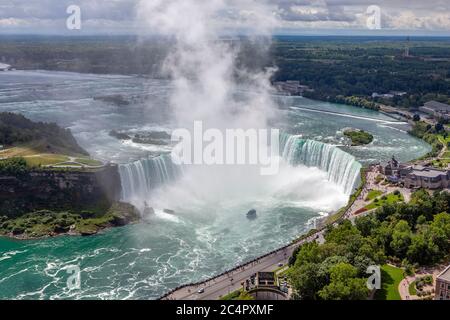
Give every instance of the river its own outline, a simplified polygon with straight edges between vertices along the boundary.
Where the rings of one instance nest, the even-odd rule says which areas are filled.
[[[206,278],[279,247],[312,228],[316,219],[332,212],[345,204],[357,180],[360,165],[387,160],[394,154],[401,162],[416,158],[430,151],[429,145],[407,134],[407,125],[372,110],[309,100],[301,97],[273,97],[279,107],[277,119],[270,125],[283,130],[282,153],[284,161],[279,173],[267,179],[250,172],[216,170],[197,168],[178,174],[161,175],[172,170],[172,164],[157,155],[170,151],[167,147],[119,141],[108,134],[111,129],[131,133],[170,130],[174,127],[168,103],[172,84],[166,81],[127,76],[111,76],[43,71],[13,71],[0,73],[0,111],[20,112],[35,121],[53,121],[71,130],[81,145],[95,158],[118,163],[124,189],[124,199],[139,206],[148,201],[157,212],[143,223],[114,229],[92,237],[61,237],[43,240],[19,241],[0,238],[0,299],[154,299],[178,285]],[[366,146],[348,147],[341,131],[348,126],[366,130],[374,135],[374,142]],[[68,268],[75,265],[81,268],[81,289],[67,288]],[[133,103],[125,106],[112,105],[92,97],[120,94]],[[257,209],[258,219],[248,220],[245,214],[251,207]],[[176,215],[164,213],[163,208],[175,209]]]

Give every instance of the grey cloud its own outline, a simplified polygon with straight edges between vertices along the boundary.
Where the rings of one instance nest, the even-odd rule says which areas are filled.
[[[84,19],[92,19],[123,20],[130,20],[134,18],[136,0],[41,0],[37,1],[21,0],[1,0],[0,5],[0,18],[35,19],[59,19],[67,17],[66,10],[69,5],[78,5],[82,10]]]
[[[280,27],[307,27],[353,28],[358,27],[365,28],[364,17],[368,5],[379,5],[382,11],[386,27],[396,29],[423,29],[450,30],[448,20],[450,20],[450,0],[310,0],[255,0],[259,3],[267,3],[280,21]],[[2,20],[4,21],[3,26],[7,25],[8,20],[12,22],[20,22],[23,28],[28,28],[32,31],[41,25],[51,26],[52,22],[61,24],[67,16],[66,9],[71,4],[79,5],[82,10],[82,17],[87,25],[116,25],[119,29],[121,25],[128,26],[132,25],[136,18],[136,7],[139,0],[0,0],[0,32],[2,32]],[[230,4],[230,9],[219,13],[217,20],[223,19],[224,25],[230,25],[242,18],[238,10]],[[224,0],[232,3],[239,0]]]

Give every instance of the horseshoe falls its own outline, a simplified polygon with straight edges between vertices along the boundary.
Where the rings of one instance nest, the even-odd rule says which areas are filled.
[[[359,179],[361,166],[354,157],[335,146],[312,140],[304,139],[294,135],[282,134],[280,138],[281,156],[284,160],[294,171],[296,167],[301,165],[311,168],[316,168],[324,172],[328,181],[342,188],[345,194],[350,195],[354,189]],[[143,206],[150,196],[155,190],[168,184],[176,184],[177,179],[183,176],[183,167],[174,164],[171,160],[170,154],[164,154],[159,156],[147,159],[144,159],[120,166],[119,170],[122,183],[122,197],[124,201],[128,201],[139,207]]]
[[[301,164],[310,167],[315,167],[327,173],[327,177],[329,181],[343,187],[346,194],[350,195],[355,188],[360,176],[361,164],[351,155],[335,146],[312,140],[307,139],[303,139],[297,136],[289,135],[283,135],[281,138],[282,156],[290,165],[295,166]]]

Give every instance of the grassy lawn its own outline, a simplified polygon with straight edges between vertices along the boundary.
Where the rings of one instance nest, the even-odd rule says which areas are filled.
[[[432,165],[437,168],[447,168],[448,164],[450,163],[450,159],[437,159],[439,160],[434,160],[432,161]]]
[[[99,161],[92,159],[88,157],[80,157],[75,159],[76,163],[69,163],[70,158],[66,155],[41,152],[39,147],[33,144],[29,144],[8,148],[9,149],[0,150],[0,158],[23,157],[26,161],[28,165],[32,167],[43,166],[48,166],[57,164],[81,167],[80,164],[90,166],[101,166],[103,163]]]
[[[51,165],[59,163],[68,161],[69,159],[67,156],[54,154],[41,154],[37,155],[24,156],[25,160],[29,166],[36,166],[43,165],[41,166]]]
[[[439,140],[444,144],[448,143],[449,141],[450,143],[450,135],[447,135],[447,137],[444,137],[444,135],[440,134],[438,135],[437,135]]]
[[[416,281],[412,281],[414,282],[410,283],[408,291],[409,291],[409,295],[417,295],[416,285]]]
[[[369,210],[377,208],[382,206],[386,204],[393,204],[395,203],[404,201],[404,199],[401,193],[397,195],[393,193],[391,193],[387,195],[380,198],[376,198],[373,202],[366,206],[365,209]]]
[[[378,190],[370,190],[365,200],[368,201],[374,200],[376,198],[382,195],[382,191]]]
[[[75,161],[76,162],[86,165],[91,166],[101,166],[103,163],[99,161],[87,158],[76,158]]]
[[[17,157],[21,157],[35,155],[38,153],[33,147],[26,145],[22,146],[9,148],[8,149],[0,150],[0,157],[4,158]]]
[[[376,292],[375,297],[376,300],[401,300],[400,294],[398,290],[399,284],[404,278],[404,272],[402,269],[387,265],[383,265],[381,268],[381,282],[382,288]]]
[[[40,152],[39,148],[32,144],[26,144],[24,145],[18,146],[10,148],[4,150],[0,150],[0,158],[23,157],[29,166],[37,166],[42,165],[42,166],[55,164],[60,162],[64,162],[70,160],[66,155],[48,153]]]
[[[66,166],[75,167],[80,167],[81,169],[82,165],[76,162],[72,162],[68,161],[69,162],[65,162],[57,165],[58,166],[62,166],[62,167]]]

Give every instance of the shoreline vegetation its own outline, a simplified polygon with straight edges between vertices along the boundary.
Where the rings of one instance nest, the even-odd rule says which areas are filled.
[[[136,208],[129,204],[115,201],[109,209],[102,209],[96,212],[87,210],[81,212],[73,211],[63,211],[41,210],[28,213],[14,219],[9,219],[4,216],[0,216],[0,236],[18,240],[35,240],[67,235],[68,236],[90,236],[111,228],[124,226],[130,224],[138,223],[140,220],[140,215]]]
[[[118,201],[116,196],[119,192],[117,185],[117,168],[92,159],[86,151],[80,147],[70,131],[62,128],[53,123],[34,122],[19,114],[5,112],[0,114],[0,176],[2,180],[0,187],[0,236],[23,240],[38,239],[63,235],[92,235],[106,229],[138,222],[141,218],[138,210],[132,205]]]
[[[358,146],[370,144],[373,140],[374,139],[373,135],[363,130],[362,130],[350,128],[344,130],[344,136],[348,137],[351,141],[352,142],[352,146]]]
[[[5,183],[12,176],[22,189],[22,198],[15,201],[0,188],[0,198],[7,203],[2,204],[0,212],[0,236],[21,240],[40,239],[63,235],[74,235],[87,236],[96,234],[100,231],[114,227],[118,227],[136,223],[140,220],[140,213],[133,205],[118,201],[108,199],[105,194],[96,192],[101,198],[89,203],[75,203],[75,198],[56,198],[60,200],[45,201],[48,205],[42,204],[42,197],[53,199],[51,195],[43,194],[28,196],[29,190],[34,190],[32,176],[42,175],[45,183],[44,187],[55,191],[54,180],[55,173],[59,179],[73,179],[73,175],[81,175],[96,176],[98,170],[94,169],[66,168],[52,168],[32,167],[22,158],[13,157],[8,159],[0,160],[0,175]],[[24,202],[32,202],[36,209],[30,210],[25,209],[28,204]],[[94,187],[91,180],[87,180],[88,185],[79,186],[90,189]],[[63,194],[71,191],[59,190]],[[23,208],[19,210],[14,208]]]

